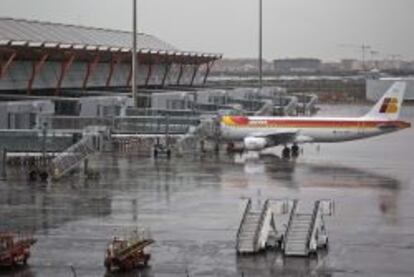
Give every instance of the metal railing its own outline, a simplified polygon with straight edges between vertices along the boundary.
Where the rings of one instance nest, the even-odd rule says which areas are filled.
[[[309,228],[306,240],[306,246],[307,250],[309,250],[309,246],[314,230],[316,222],[317,217],[319,213],[320,203],[319,199],[318,201],[315,202],[315,204],[314,209],[312,213],[311,222],[310,228]]]
[[[197,109],[151,109],[126,108],[126,116],[182,116],[180,117],[196,116],[200,115],[200,111]]]
[[[50,130],[61,130],[65,129],[76,130],[81,130],[89,126],[105,126],[110,128],[117,133],[132,133],[155,134],[167,133],[176,134],[187,133],[190,126],[196,126],[200,124],[200,118],[197,116],[159,116],[161,115],[153,116],[134,116],[112,117],[90,117],[68,116],[51,116],[42,116],[41,121],[47,125]]]
[[[65,173],[69,171],[75,167],[84,159],[89,155],[97,151],[93,143],[93,137],[88,136],[84,138],[77,143],[70,147],[66,150],[58,155],[55,159],[53,159],[49,170],[53,179],[57,179],[64,175]]]
[[[287,227],[285,231],[284,238],[284,246],[286,246],[288,242],[288,236],[292,223],[294,215],[295,217],[297,206],[298,201],[296,198],[293,202],[293,204],[289,218]]]
[[[236,248],[237,252],[239,250],[240,238],[241,232],[246,219],[247,215],[251,209],[252,203],[251,199],[248,199],[246,206],[246,207],[243,214],[242,219],[239,226],[236,238]]]
[[[48,129],[52,129],[59,130],[64,129],[81,130],[89,126],[108,126],[108,127],[112,126],[113,122],[112,118],[104,117],[94,117],[86,116],[88,117],[82,116],[83,117],[77,116],[64,116],[47,115],[39,117],[42,124],[47,123]]]
[[[210,120],[204,120],[206,121],[201,121],[200,124],[192,128],[188,128],[187,132],[181,138],[177,140],[177,142],[175,146],[179,151],[183,152],[185,148],[186,149],[189,150],[189,149],[193,150],[196,149],[197,145],[196,146],[197,141],[199,141],[209,137],[212,137],[212,134],[214,134],[215,130],[214,128],[215,126],[214,122]]]
[[[256,228],[253,243],[253,248],[255,252],[258,250],[257,247],[257,242],[259,238],[260,234],[261,231],[264,224],[264,223],[269,206],[269,200],[270,199],[266,200],[261,212],[259,220],[259,223]]]
[[[50,165],[49,170],[50,174],[54,180],[58,179],[64,175],[69,172],[90,155],[96,152],[101,150],[102,142],[106,139],[107,134],[107,130],[105,127],[97,126],[90,126],[84,130],[84,135],[82,139],[61,153],[53,159]]]

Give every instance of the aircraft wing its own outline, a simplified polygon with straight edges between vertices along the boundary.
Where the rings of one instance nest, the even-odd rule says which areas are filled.
[[[268,146],[275,146],[283,144],[298,143],[312,142],[314,138],[310,137],[301,135],[300,134],[299,130],[291,130],[293,131],[285,132],[275,132],[275,131],[252,133],[250,137],[265,138],[266,138],[268,142],[270,145]]]
[[[297,129],[293,131],[285,132],[265,132],[255,133],[250,136],[252,137],[265,138],[274,146],[282,144],[292,143],[296,142],[298,133]]]

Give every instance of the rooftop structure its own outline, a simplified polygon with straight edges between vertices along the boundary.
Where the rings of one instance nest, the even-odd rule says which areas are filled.
[[[312,58],[296,58],[294,59],[282,59],[274,60],[274,67],[276,72],[279,73],[313,73],[319,71],[322,63],[321,60]]]
[[[0,18],[0,90],[6,90],[10,91],[23,90],[30,94],[35,90],[44,89],[54,89],[57,96],[64,88],[78,89],[124,87],[129,87],[131,83],[131,53],[132,37],[131,32],[61,24],[6,18]],[[151,35],[139,33],[137,37],[138,41],[138,85],[146,87],[156,86],[161,87],[172,85],[183,86],[201,85],[205,83],[214,60],[221,59],[221,55],[186,51],[182,51],[171,45]]]

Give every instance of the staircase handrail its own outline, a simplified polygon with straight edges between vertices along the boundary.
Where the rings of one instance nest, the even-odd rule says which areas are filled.
[[[298,102],[298,98],[295,96],[284,96],[286,97],[290,100],[289,101],[286,105],[283,106],[283,111],[286,115],[287,114],[293,109],[297,107],[296,106]]]
[[[238,250],[240,242],[240,237],[242,229],[242,225],[243,226],[246,219],[247,215],[251,208],[252,202],[250,198],[249,198],[247,202],[246,207],[243,214],[242,219],[239,226],[236,238],[236,250]]]
[[[289,218],[287,227],[286,228],[284,236],[284,245],[285,247],[288,241],[288,234],[290,230],[292,224],[293,218],[296,212],[298,200],[296,198],[293,202],[293,204]]]
[[[209,136],[207,133],[210,131],[206,131],[206,128],[210,126],[207,125],[212,123],[208,120],[203,121],[202,119],[199,124],[192,129],[188,128],[187,132],[179,138],[174,146],[178,151],[182,151],[183,146],[189,141],[187,140],[195,139],[196,141],[200,141]]]
[[[267,199],[262,209],[259,220],[259,223],[256,228],[253,243],[253,248],[255,252],[257,247],[257,242],[259,238],[260,233],[262,229],[268,208],[269,204],[269,199]]]
[[[308,250],[310,245],[310,243],[315,226],[317,217],[319,214],[320,206],[320,202],[319,200],[315,202],[315,204],[313,212],[312,211],[311,225],[308,231],[306,242],[306,246]]]
[[[96,138],[102,134],[102,130],[107,132],[107,128],[103,129],[99,126],[89,126],[84,129],[83,138],[56,156],[52,161],[48,169],[49,173],[53,180],[57,180],[58,179],[75,167],[83,160],[88,156],[93,153],[100,150],[96,144]],[[105,136],[102,137],[105,138]]]
[[[64,150],[55,157],[54,161],[57,161],[63,158],[64,156],[69,154],[73,152],[73,150],[77,147],[82,144],[88,147],[89,148],[94,148],[92,139],[94,139],[90,136],[86,136],[80,140],[74,144],[73,144],[66,149]]]
[[[318,96],[314,94],[312,94],[310,95],[310,99],[306,104],[306,108],[309,109],[318,101]]]

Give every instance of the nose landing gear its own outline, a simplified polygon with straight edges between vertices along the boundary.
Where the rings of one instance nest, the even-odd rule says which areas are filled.
[[[299,155],[299,150],[300,150],[298,145],[297,144],[293,144],[293,146],[291,148],[292,156],[294,157],[298,157]]]
[[[282,156],[284,159],[288,159],[292,156],[294,158],[298,157],[299,155],[300,148],[299,147],[297,144],[292,144],[294,145],[290,148],[287,146],[284,147],[282,151]]]

